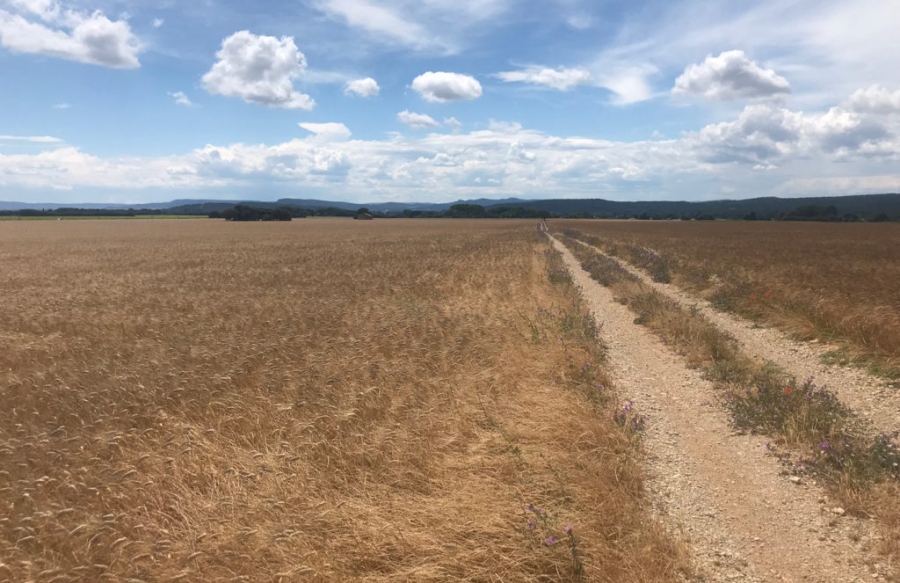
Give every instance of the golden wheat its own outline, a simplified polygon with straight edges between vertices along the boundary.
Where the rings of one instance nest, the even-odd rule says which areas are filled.
[[[555,221],[555,226],[566,226],[597,237],[606,249],[631,260],[630,250],[650,248],[667,262],[674,283],[694,290],[712,299],[720,305],[749,317],[767,321],[801,337],[835,343],[850,355],[865,360],[877,359],[896,370],[900,370],[900,256],[900,226],[892,224],[791,223],[787,222],[601,221]]]
[[[559,325],[580,308],[572,288],[548,284],[544,255],[532,222],[316,220],[280,224],[228,224],[217,221],[101,221],[4,223],[0,228],[0,400],[0,579],[46,581],[371,581],[516,580],[674,581],[686,555],[647,515],[634,439],[613,424],[605,410],[575,389],[588,382],[605,383],[597,345]],[[590,378],[576,375],[587,362],[597,371]],[[527,505],[544,508],[538,521]],[[571,523],[575,539],[562,535]]]

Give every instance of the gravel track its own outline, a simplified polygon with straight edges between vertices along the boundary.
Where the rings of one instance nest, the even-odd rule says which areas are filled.
[[[648,286],[687,308],[694,308],[719,329],[732,335],[739,343],[743,352],[753,358],[771,361],[801,381],[811,378],[818,386],[825,386],[844,403],[864,419],[868,420],[877,431],[889,433],[900,430],[900,390],[891,386],[884,380],[855,367],[846,367],[823,364],[822,358],[830,349],[825,345],[796,341],[774,328],[764,328],[737,316],[716,310],[710,303],[672,285],[654,282],[646,273],[618,258],[607,255],[598,248],[579,242],[583,245],[616,261]]]
[[[621,395],[633,399],[636,409],[646,417],[647,487],[659,515],[676,532],[682,534],[692,546],[702,581],[797,582],[848,583],[881,579],[875,568],[867,566],[867,557],[878,536],[871,523],[836,514],[832,505],[826,504],[821,489],[810,483],[795,484],[784,474],[778,461],[766,453],[764,437],[734,434],[724,411],[712,405],[716,390],[697,370],[692,370],[648,330],[634,323],[634,314],[615,301],[610,291],[595,283],[563,245],[552,238],[553,245],[561,252],[574,280],[603,331],[609,358],[609,370]]]

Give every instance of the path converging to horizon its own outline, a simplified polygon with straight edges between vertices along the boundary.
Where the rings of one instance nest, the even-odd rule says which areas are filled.
[[[646,328],[635,323],[635,315],[612,292],[592,279],[564,244],[552,238],[602,330],[607,349],[611,375],[618,388],[647,419],[645,442],[650,480],[648,486],[659,514],[669,521],[670,527],[687,536],[702,570],[713,581],[809,581],[843,583],[877,580],[881,576],[871,551],[879,536],[874,523],[847,515],[814,481],[788,475],[779,460],[769,454],[768,437],[735,432],[726,412],[716,405],[718,396],[713,383]],[[840,380],[841,395],[857,406],[872,402],[862,396],[880,383],[857,370],[824,369],[807,354],[798,357],[798,344],[771,330],[755,330],[727,314],[713,313],[709,305],[696,308],[715,324],[732,333],[750,352],[769,358],[798,375],[813,372],[830,380]],[[659,289],[684,304],[694,305],[699,302],[668,286],[660,286],[627,264],[623,267],[639,276],[645,285]],[[886,407],[866,410],[875,423],[883,423],[886,430],[895,419]]]

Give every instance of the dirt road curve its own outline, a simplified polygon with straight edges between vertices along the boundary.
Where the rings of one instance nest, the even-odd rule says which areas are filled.
[[[613,300],[611,292],[594,282],[562,244],[554,240],[599,324],[603,323],[603,336],[609,347],[610,371],[622,396],[633,398],[636,407],[647,417],[646,445],[650,478],[648,486],[660,514],[675,528],[683,531],[693,546],[704,581],[799,582],[845,583],[880,580],[880,576],[865,561],[876,562],[867,553],[878,537],[869,523],[836,514],[833,505],[821,502],[823,494],[814,484],[792,484],[775,459],[766,455],[763,437],[733,435],[724,412],[711,404],[714,399],[713,387],[647,330],[635,324],[633,313]]]
[[[823,385],[838,396],[841,401],[870,422],[877,431],[891,432],[900,430],[900,390],[890,387],[885,381],[856,368],[825,365],[821,360],[822,355],[830,349],[826,346],[794,341],[774,328],[760,328],[745,320],[716,310],[707,301],[694,297],[672,285],[656,283],[645,273],[616,258],[619,263],[644,283],[685,307],[694,307],[720,330],[727,332],[736,338],[741,345],[743,352],[749,356],[773,362],[801,381],[812,378],[817,385]],[[591,249],[602,254],[601,249],[581,243]]]

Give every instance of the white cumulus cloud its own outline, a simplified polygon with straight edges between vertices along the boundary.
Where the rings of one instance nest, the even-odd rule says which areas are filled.
[[[862,113],[869,113],[881,115],[885,115],[895,113],[900,113],[900,90],[892,92],[881,86],[877,85],[873,85],[867,88],[857,90],[850,96],[849,100],[850,108],[854,111]]]
[[[245,30],[235,33],[223,41],[221,49],[217,53],[218,60],[202,79],[205,88],[209,93],[241,98],[246,102],[277,108],[312,110],[315,104],[311,97],[295,90],[293,84],[305,71],[307,64],[305,56],[297,47],[292,37],[257,36]]]
[[[0,8],[0,45],[14,52],[45,55],[89,64],[122,69],[132,69],[140,67],[138,55],[142,49],[141,43],[133,33],[127,21],[123,19],[112,21],[99,10],[89,14],[69,10],[63,11],[57,2],[49,0],[17,0],[12,3],[17,12],[13,13]]]
[[[428,115],[424,114],[415,113],[405,110],[398,113],[397,116],[398,121],[414,129],[422,129],[437,128],[441,127],[441,124]]]
[[[355,94],[362,97],[371,97],[379,94],[380,88],[375,79],[371,78],[364,78],[351,81],[346,85],[345,94]]]
[[[194,105],[184,92],[179,91],[177,92],[169,92],[168,95],[174,99],[176,104],[188,107],[190,107]]]
[[[561,68],[555,69],[533,66],[518,71],[500,72],[495,76],[506,82],[519,82],[545,86],[562,91],[567,91],[575,86],[590,83],[591,75],[587,70],[579,68]]]
[[[303,129],[315,135],[315,137],[321,141],[343,141],[349,139],[353,133],[342,123],[332,123],[303,123],[297,124]]]
[[[461,130],[462,124],[459,120],[454,117],[448,117],[443,120],[443,124],[451,129],[455,132]]]
[[[142,196],[141,189],[185,189],[185,193],[244,192],[296,193],[298,188],[312,195],[345,200],[422,200],[512,196],[557,198],[583,197],[665,199],[762,196],[783,192],[794,195],[898,189],[900,150],[900,116],[855,112],[846,105],[805,112],[767,102],[750,104],[738,114],[671,139],[627,141],[547,134],[513,122],[495,121],[468,133],[435,131],[395,133],[383,139],[350,139],[350,130],[340,123],[300,124],[309,135],[279,143],[216,145],[165,157],[97,156],[60,142],[59,138],[35,136],[0,136],[0,187],[22,188],[30,200],[45,199],[49,190],[107,188]],[[397,119],[426,130],[442,125],[429,116],[403,111]],[[454,127],[447,117],[446,128]]]
[[[163,26],[165,22],[166,21],[162,18],[155,18],[152,22],[152,26],[155,28],[159,28]]]
[[[413,79],[412,88],[428,101],[440,103],[463,100],[473,100],[481,97],[483,92],[482,87],[478,80],[473,77],[461,74],[449,72],[427,72]]]
[[[807,114],[765,104],[746,106],[736,120],[708,125],[699,132],[687,134],[684,139],[706,161],[716,163],[740,163],[767,166],[794,159],[832,155],[844,160],[849,156],[880,157],[897,156],[890,128],[866,119],[853,112],[835,106],[825,113]]]
[[[790,93],[791,89],[788,81],[771,69],[764,69],[750,59],[740,49],[721,53],[717,58],[709,54],[703,63],[690,65],[676,81],[673,94],[677,95],[700,96],[710,100],[723,101],[747,98],[763,98]]]

